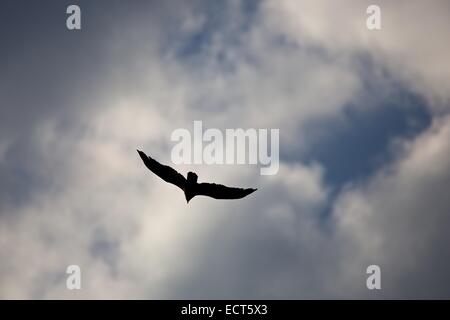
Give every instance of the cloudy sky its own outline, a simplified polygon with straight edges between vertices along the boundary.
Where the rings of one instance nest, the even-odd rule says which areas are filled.
[[[5,0],[0,6],[0,298],[132,298],[136,299],[205,298],[289,299],[306,298],[450,298],[450,64],[448,59],[450,32],[450,3],[446,1],[285,0],[239,1],[25,1]],[[183,194],[145,170],[135,150],[140,148],[163,163],[171,164],[171,132],[177,128],[192,129],[194,120],[202,120],[206,128],[280,128],[280,171],[274,176],[260,176],[258,167],[248,165],[176,165],[179,172],[196,171],[200,180],[260,188],[257,192],[240,201],[220,201],[198,197],[186,205]],[[382,30],[372,32],[366,28],[366,8],[374,2],[381,7]],[[66,268],[73,263],[82,269],[82,290],[66,290]],[[372,264],[381,266],[382,290],[366,289],[366,267]],[[77,3],[81,9],[81,30],[69,31],[66,27],[66,7]]]

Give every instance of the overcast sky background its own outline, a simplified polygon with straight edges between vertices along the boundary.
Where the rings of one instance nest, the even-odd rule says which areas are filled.
[[[450,64],[448,60],[450,32],[450,3],[446,1],[311,1],[291,0],[237,1],[5,1],[0,6],[0,298],[152,298],[250,298],[450,298]],[[259,188],[257,192],[239,201],[218,201],[197,196],[186,206],[184,195],[146,170],[135,150],[140,148],[164,163],[170,164],[171,132],[178,127],[192,129],[194,120],[202,120],[205,128],[280,128],[280,170],[276,176],[260,176],[258,166],[233,165],[211,166],[176,166],[180,172],[197,171],[199,180]],[[382,31],[369,31],[366,27],[366,7],[374,2],[382,8]],[[66,266],[77,263],[82,269],[82,290],[66,290]],[[78,3],[82,13],[82,31],[69,31],[66,27],[66,7]],[[366,289],[366,268],[373,263],[382,267],[382,291]]]

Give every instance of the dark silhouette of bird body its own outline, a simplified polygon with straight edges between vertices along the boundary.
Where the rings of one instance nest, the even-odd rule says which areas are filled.
[[[208,196],[217,199],[240,199],[256,191],[257,189],[250,188],[244,189],[240,188],[228,187],[223,185],[212,183],[197,183],[198,177],[194,172],[188,172],[187,179],[170,166],[163,165],[154,159],[146,155],[143,151],[137,150],[141,158],[148,169],[157,175],[162,179],[167,182],[175,185],[182,189],[185,195],[186,201],[189,202],[194,197],[198,195]]]

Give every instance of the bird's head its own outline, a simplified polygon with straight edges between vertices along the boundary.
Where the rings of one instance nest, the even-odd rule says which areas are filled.
[[[194,196],[193,194],[186,194],[185,192],[185,197],[188,204],[189,202]]]
[[[188,172],[187,177],[188,184],[189,183],[197,183],[198,176],[196,176],[198,175],[192,172]]]

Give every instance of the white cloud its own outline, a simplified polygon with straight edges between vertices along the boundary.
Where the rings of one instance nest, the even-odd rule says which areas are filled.
[[[346,55],[360,51],[370,53],[377,62],[385,64],[394,75],[428,98],[431,106],[438,112],[448,108],[450,102],[449,91],[450,66],[446,54],[449,50],[449,45],[447,40],[450,23],[448,18],[449,6],[448,1],[438,0],[425,2],[420,0],[410,1],[376,1],[382,12],[382,29],[378,31],[371,31],[366,28],[366,8],[373,2],[367,1],[348,0],[336,2],[322,1],[289,1],[266,1],[264,5],[267,20],[271,27],[290,37],[295,41],[305,46],[314,45],[322,46],[336,55]]]
[[[450,292],[448,286],[449,251],[446,244],[449,242],[447,229],[450,222],[450,203],[447,196],[450,179],[450,117],[436,121],[429,130],[413,142],[403,141],[398,160],[382,170],[364,185],[352,187],[341,194],[337,200],[333,214],[337,224],[337,228],[352,252],[342,260],[344,273],[350,278],[365,265],[376,264],[381,265],[386,297],[407,298],[448,297]]]
[[[105,142],[102,125],[88,129],[90,134],[80,140],[69,133],[64,134],[64,141],[51,138],[43,140],[43,149],[48,142],[57,154],[48,154],[43,160],[52,163],[65,162],[58,166],[52,165],[56,170],[44,171],[55,183],[52,189],[37,193],[33,200],[15,209],[2,218],[1,232],[2,286],[1,296],[17,298],[56,298],[105,298],[176,297],[183,293],[176,291],[181,283],[197,276],[202,268],[209,268],[200,264],[210,244],[224,245],[246,234],[245,229],[255,220],[262,219],[264,228],[273,228],[280,236],[297,241],[294,226],[300,226],[295,208],[301,209],[306,220],[315,220],[309,214],[325,200],[326,193],[321,182],[322,172],[319,167],[281,166],[279,174],[266,181],[257,181],[244,174],[240,177],[230,168],[223,171],[206,168],[202,169],[200,178],[210,177],[218,181],[229,181],[236,184],[261,184],[261,191],[244,203],[220,202],[205,198],[195,199],[187,206],[181,192],[175,187],[164,183],[146,171],[134,150],[120,150],[128,135]],[[70,264],[81,265],[83,278],[82,292],[71,292],[64,288],[65,268]],[[216,236],[228,227],[231,215],[233,224],[238,224],[242,234],[227,240],[222,244],[215,243]],[[55,136],[59,133],[54,126],[47,125],[45,130],[48,137]],[[132,112],[121,115],[121,121],[126,124],[137,114]],[[59,150],[71,149],[70,155]],[[142,132],[138,120],[136,130]],[[69,155],[70,161],[60,159]],[[207,294],[207,289],[196,294]],[[306,230],[313,221],[305,224]],[[293,188],[302,193],[297,195]],[[243,224],[238,223],[242,216]]]

